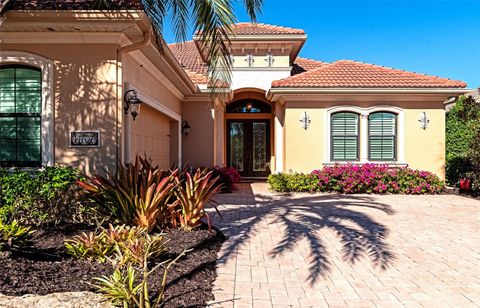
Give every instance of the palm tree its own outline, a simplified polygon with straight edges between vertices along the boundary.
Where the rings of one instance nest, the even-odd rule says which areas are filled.
[[[202,43],[200,47],[204,50],[207,56],[207,62],[209,66],[209,78],[214,87],[222,83],[229,83],[231,79],[231,60],[229,56],[230,44],[229,38],[232,34],[232,30],[231,25],[237,21],[233,9],[232,0],[140,0],[147,15],[150,19],[154,28],[159,35],[163,34],[165,20],[170,17],[177,41],[185,41],[188,33],[188,26],[193,20],[193,28]],[[247,11],[251,19],[255,22],[263,4],[263,0],[242,0]],[[94,8],[107,8],[116,0],[94,0],[93,4]]]

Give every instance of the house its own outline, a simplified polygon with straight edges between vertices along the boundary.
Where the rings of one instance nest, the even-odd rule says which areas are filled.
[[[234,25],[231,50],[233,64],[231,85],[223,90],[225,95],[212,97],[207,85],[207,65],[197,37],[185,43],[167,45],[152,33],[150,23],[137,1],[119,1],[113,11],[93,11],[88,0],[58,1],[11,0],[4,9],[0,29],[0,164],[4,166],[37,166],[58,163],[78,167],[87,173],[99,172],[105,167],[113,171],[116,161],[130,162],[137,153],[145,153],[164,169],[179,161],[194,166],[225,165],[235,167],[246,177],[263,177],[271,173],[291,170],[305,172],[336,163],[383,163],[429,170],[444,178],[445,150],[444,101],[466,92],[464,82],[410,72],[354,61],[342,60],[329,63],[300,57],[299,53],[308,37],[303,30],[264,24],[240,23]]]

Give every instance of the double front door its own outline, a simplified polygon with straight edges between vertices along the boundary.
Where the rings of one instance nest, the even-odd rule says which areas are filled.
[[[238,170],[241,175],[245,177],[264,177],[270,174],[270,120],[259,120],[251,119],[245,120],[227,120],[227,160],[228,166],[233,167]]]

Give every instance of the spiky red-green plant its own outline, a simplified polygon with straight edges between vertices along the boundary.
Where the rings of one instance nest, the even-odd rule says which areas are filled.
[[[149,231],[156,227],[160,228],[166,225],[169,220],[169,214],[168,205],[175,205],[176,201],[173,198],[173,189],[178,171],[163,171],[157,166],[154,167],[147,159],[137,156],[133,164],[119,165],[115,176],[107,172],[107,177],[97,176],[91,177],[84,181],[79,181],[78,183],[101,212],[128,226],[139,226],[145,228]]]
[[[208,223],[209,229],[211,229],[211,223],[209,215],[205,210],[207,204],[211,204],[219,214],[218,210],[212,199],[221,189],[221,184],[217,184],[218,177],[212,178],[212,172],[207,172],[204,170],[198,169],[193,176],[187,172],[183,183],[177,178],[177,186],[175,190],[175,195],[179,203],[178,209],[172,210],[172,217],[176,217],[174,223],[178,223],[182,229],[189,231],[201,225],[201,219],[205,217]]]

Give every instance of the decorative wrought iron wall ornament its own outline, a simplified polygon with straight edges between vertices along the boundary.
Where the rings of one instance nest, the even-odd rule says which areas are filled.
[[[301,123],[301,127],[305,129],[306,130],[308,129],[311,123],[310,117],[308,113],[306,112],[304,112],[301,117],[300,121]]]
[[[268,67],[272,67],[275,60],[273,55],[271,53],[267,53],[267,54],[264,60],[267,62]]]
[[[186,121],[182,121],[181,126],[181,132],[186,136],[188,136],[189,135],[191,126],[189,125],[188,121],[184,120]]]
[[[132,89],[125,92],[124,97],[125,105],[124,110],[127,115],[129,111],[133,118],[133,120],[135,120],[140,110],[140,106],[142,102],[142,101],[139,100],[137,96],[137,92]]]
[[[418,120],[420,124],[420,128],[424,130],[426,130],[428,128],[429,120],[427,115],[426,112],[421,112],[419,120]]]
[[[248,67],[252,67],[255,60],[254,61],[254,56],[252,54],[249,54],[247,55],[246,56],[245,62],[246,61],[248,65]]]

